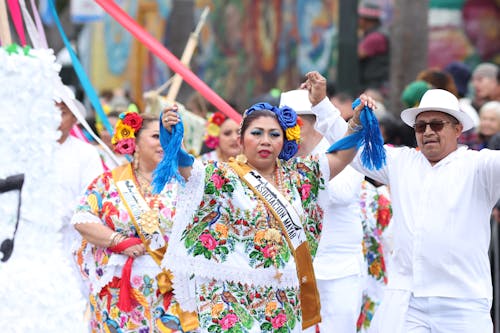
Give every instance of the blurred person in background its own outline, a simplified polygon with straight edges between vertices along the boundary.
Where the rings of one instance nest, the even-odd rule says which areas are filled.
[[[208,118],[204,142],[205,146],[212,150],[200,156],[201,160],[206,161],[210,160],[214,161],[227,162],[230,157],[235,157],[239,154],[241,149],[239,141],[239,125],[233,120],[220,111],[217,111]]]
[[[362,0],[358,7],[358,28],[360,36],[357,49],[359,68],[359,81],[361,91],[371,88],[377,88],[382,89],[386,88],[389,77],[389,53],[390,51],[388,33],[383,29],[381,22],[382,14],[382,10],[379,4],[373,0]]]
[[[472,104],[478,111],[483,104],[491,100],[495,100],[498,96],[494,96],[498,93],[498,82],[499,68],[496,64],[490,63],[480,63],[474,70],[472,76],[473,98]]]

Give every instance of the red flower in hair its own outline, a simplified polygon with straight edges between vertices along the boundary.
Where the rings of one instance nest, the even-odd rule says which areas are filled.
[[[211,122],[219,126],[221,126],[224,121],[226,120],[226,116],[221,112],[215,112],[212,116]]]
[[[133,112],[128,112],[123,119],[122,122],[127,125],[131,127],[136,131],[140,129],[142,125],[143,120],[141,116],[137,113]]]

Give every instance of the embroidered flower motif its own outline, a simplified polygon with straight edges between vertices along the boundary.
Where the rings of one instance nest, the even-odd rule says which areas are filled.
[[[228,236],[228,228],[227,226],[223,224],[217,223],[215,227],[215,230],[218,234],[221,239],[226,239]]]
[[[286,315],[283,313],[281,313],[276,316],[277,317],[272,318],[271,322],[274,329],[277,329],[281,327],[286,323],[287,319]]]
[[[214,250],[217,245],[217,242],[213,236],[209,233],[205,233],[201,235],[200,236],[199,238],[203,245],[203,246],[209,250]]]
[[[211,316],[214,318],[218,318],[220,313],[222,312],[224,308],[224,304],[222,303],[218,303],[214,305],[211,310]]]
[[[381,229],[382,232],[389,224],[390,220],[392,216],[392,208],[390,204],[390,202],[384,195],[380,195],[378,199],[378,206],[377,223]]]
[[[304,183],[300,189],[301,199],[304,201],[309,198],[310,195],[311,185],[306,183],[305,185]]]
[[[233,313],[229,313],[219,321],[221,328],[226,330],[234,326],[239,320],[238,316],[237,315]]]
[[[211,177],[210,180],[213,182],[216,189],[220,190],[224,184],[224,180],[220,177],[220,175],[214,173]]]

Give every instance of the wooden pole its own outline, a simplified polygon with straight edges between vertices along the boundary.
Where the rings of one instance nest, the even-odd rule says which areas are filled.
[[[200,19],[194,32],[191,33],[185,48],[182,55],[181,60],[180,58],[181,63],[189,67],[189,64],[196,48],[197,47],[199,34],[205,22],[209,12],[209,8],[207,5],[204,9],[201,15]],[[182,77],[178,74],[175,74],[166,97],[167,101],[174,103],[176,99],[183,81]]]

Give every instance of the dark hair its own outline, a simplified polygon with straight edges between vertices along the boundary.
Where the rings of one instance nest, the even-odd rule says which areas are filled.
[[[422,80],[431,84],[433,88],[442,89],[446,90],[452,93],[453,95],[458,96],[458,92],[453,77],[448,73],[439,69],[435,68],[430,68],[420,72],[417,76],[416,80]]]
[[[269,110],[265,109],[259,109],[261,110],[256,110],[251,113],[248,115],[244,115],[243,119],[241,123],[240,131],[241,141],[243,138],[243,136],[245,132],[251,124],[253,122],[257,119],[263,117],[267,117],[272,118],[277,120],[277,117],[275,113]],[[282,130],[284,136],[284,134],[285,134],[283,130],[280,125],[280,129]]]

